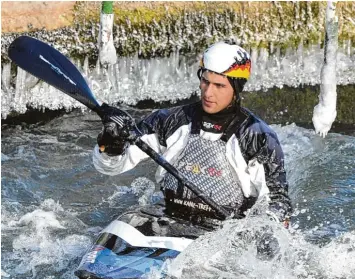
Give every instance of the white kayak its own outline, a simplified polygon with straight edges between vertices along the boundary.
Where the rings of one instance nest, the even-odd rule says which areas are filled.
[[[184,237],[146,236],[132,226],[120,220],[114,220],[100,233],[96,242],[84,256],[78,268],[74,274],[81,279],[102,279],[141,278],[153,269],[162,269],[164,262],[168,259],[173,259],[190,244],[194,240]]]

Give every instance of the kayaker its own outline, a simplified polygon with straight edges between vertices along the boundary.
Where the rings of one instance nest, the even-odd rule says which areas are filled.
[[[235,216],[240,217],[252,206],[259,197],[266,196],[269,204],[268,214],[287,226],[292,207],[288,193],[283,152],[276,134],[268,125],[247,109],[242,107],[240,94],[250,76],[251,64],[250,55],[238,45],[227,42],[219,42],[212,45],[204,52],[197,74],[200,80],[201,100],[195,103],[172,108],[157,110],[146,117],[136,125],[144,135],[140,138],[173,165],[192,182],[217,203],[227,209]],[[118,115],[125,117],[117,108],[103,104],[103,108],[107,116],[103,120],[104,127],[97,139],[98,145],[94,148],[93,161],[97,170],[106,175],[117,175],[133,168],[148,155],[135,146],[127,142],[127,129],[120,127],[108,117]],[[156,174],[156,180],[161,186],[165,199],[164,215],[194,223],[218,219],[211,208],[195,197],[193,193],[163,169],[159,167]]]

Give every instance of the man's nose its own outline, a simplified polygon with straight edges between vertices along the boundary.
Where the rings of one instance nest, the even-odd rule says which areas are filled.
[[[206,87],[204,94],[204,95],[206,98],[214,96],[213,95],[213,88],[211,87],[214,87],[210,85],[212,84],[208,84]]]

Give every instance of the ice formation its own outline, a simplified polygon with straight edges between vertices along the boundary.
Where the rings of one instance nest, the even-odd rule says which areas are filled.
[[[323,137],[325,137],[330,129],[336,117],[336,108],[337,94],[336,90],[337,82],[337,59],[338,37],[338,19],[335,13],[335,6],[336,2],[329,1],[326,12],[326,31],[325,38],[324,59],[324,63],[321,70],[321,81],[320,86],[319,103],[314,108],[312,120],[315,128],[316,133],[318,133]]]
[[[163,58],[141,59],[137,57],[119,57],[116,64],[102,67],[98,61],[95,67],[90,67],[88,57],[83,61],[76,60],[75,63],[84,76],[97,99],[110,104],[121,102],[132,106],[143,100],[150,99],[157,102],[168,101],[174,102],[181,99],[188,99],[198,88],[198,79],[196,75],[198,64],[198,57],[193,59],[175,53],[169,57]],[[245,91],[253,91],[266,90],[273,87],[281,88],[285,86],[296,87],[304,85],[315,85],[320,84],[320,72],[323,62],[323,50],[318,45],[305,49],[301,43],[296,51],[289,49],[283,54],[277,46],[271,53],[266,49],[250,49],[253,63],[251,77],[245,87]],[[11,74],[11,64],[3,64],[2,69],[2,83],[1,90],[2,118],[6,118],[10,112],[25,113],[28,107],[39,109],[47,108],[53,110],[64,108],[68,110],[79,107],[84,109],[83,105],[52,87],[42,82],[20,69],[17,69],[17,75]],[[336,78],[338,85],[355,84],[355,70],[353,66],[355,62],[355,56],[349,49],[350,40],[337,53],[337,67]]]
[[[102,65],[109,64],[115,64],[117,60],[116,50],[114,45],[113,38],[113,30],[114,14],[110,13],[104,13],[102,10],[100,17],[99,42],[99,58]]]

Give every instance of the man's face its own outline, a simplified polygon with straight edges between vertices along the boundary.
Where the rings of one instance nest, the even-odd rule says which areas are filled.
[[[218,112],[229,106],[233,99],[234,95],[234,91],[227,77],[222,75],[207,71],[202,74],[200,83],[201,93],[201,98],[203,110],[208,113],[213,114]]]

